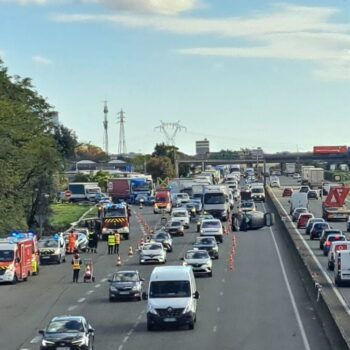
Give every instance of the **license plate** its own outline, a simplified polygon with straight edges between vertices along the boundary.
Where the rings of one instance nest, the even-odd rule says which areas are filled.
[[[164,318],[164,322],[176,322],[176,318]]]
[[[45,259],[50,259],[50,256],[43,256],[40,258]]]
[[[68,347],[58,347],[55,349],[60,350],[69,350],[72,348]]]
[[[122,291],[118,293],[121,295],[127,295],[131,294],[127,291]]]

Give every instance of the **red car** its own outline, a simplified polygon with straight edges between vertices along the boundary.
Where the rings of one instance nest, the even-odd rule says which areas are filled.
[[[286,188],[284,188],[282,195],[282,197],[288,197],[292,196],[293,193],[293,189],[288,187]]]
[[[300,229],[305,229],[308,221],[309,219],[314,218],[314,215],[311,213],[302,213],[301,215],[300,213],[297,223],[297,228]]]

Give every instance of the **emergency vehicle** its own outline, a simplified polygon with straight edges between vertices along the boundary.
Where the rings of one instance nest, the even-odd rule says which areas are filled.
[[[169,190],[167,189],[161,189],[156,192],[155,195],[154,210],[154,214],[161,213],[165,210],[169,214],[172,210],[171,195]]]
[[[10,237],[0,240],[0,282],[8,282],[15,283],[21,280],[26,281],[29,275],[39,274],[39,260],[36,236],[31,233],[13,233]]]

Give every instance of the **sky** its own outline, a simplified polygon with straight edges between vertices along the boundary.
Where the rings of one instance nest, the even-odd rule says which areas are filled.
[[[109,111],[109,153],[117,153],[119,140],[118,112],[123,108],[126,117],[125,132],[127,152],[151,153],[155,144],[166,141],[165,135],[155,128],[163,123],[177,123],[186,128],[177,133],[174,144],[183,152],[195,155],[195,141],[207,138],[210,142],[210,151],[260,147],[267,153],[285,151],[311,151],[314,145],[350,145],[350,0],[296,0],[288,2],[257,0],[0,0],[0,56],[12,75],[32,78],[34,87],[59,113],[60,122],[75,131],[80,141],[103,146],[103,104],[107,99]],[[176,130],[167,126],[167,132],[171,135]]]

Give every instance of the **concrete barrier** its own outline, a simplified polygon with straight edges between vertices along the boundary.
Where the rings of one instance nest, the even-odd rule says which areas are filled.
[[[269,186],[266,186],[266,192],[270,203],[275,209],[278,214],[276,218],[284,227],[288,234],[284,237],[294,249],[295,253],[295,263],[298,264],[300,275],[304,283],[305,288],[311,300],[313,301],[315,309],[323,325],[324,330],[331,344],[332,348],[337,349],[350,349],[350,312],[349,307],[342,304],[337,295],[338,291],[333,286],[328,276],[326,276],[320,264],[313,254],[301,235],[297,231],[288,214],[284,209]]]

